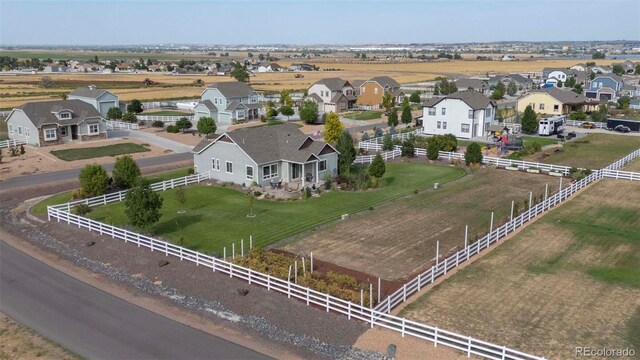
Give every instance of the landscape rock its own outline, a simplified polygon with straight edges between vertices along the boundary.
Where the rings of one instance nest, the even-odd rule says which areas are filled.
[[[160,266],[158,267],[163,267],[170,264],[170,262],[166,260],[160,260],[158,264]]]
[[[89,247],[95,245],[95,241],[88,241],[84,244]]]
[[[249,290],[247,289],[237,289],[239,295],[244,296],[246,296],[249,292]]]

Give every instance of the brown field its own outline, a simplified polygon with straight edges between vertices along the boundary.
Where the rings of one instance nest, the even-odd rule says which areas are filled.
[[[512,200],[519,200],[521,205],[532,190],[535,196],[544,192],[545,184],[549,183],[550,192],[557,189],[559,180],[545,175],[537,175],[493,169],[482,169],[479,173],[445,185],[437,191],[427,191],[354,216],[349,221],[334,223],[281,246],[288,251],[308,253],[312,251],[317,258],[389,280],[404,278],[421,268],[436,257],[436,241],[440,240],[440,253],[444,254],[453,249],[464,245],[464,228],[468,223],[470,242],[476,235],[483,236],[489,231],[491,211],[495,211],[494,225],[506,220],[509,215]]]
[[[566,204],[546,215],[501,245],[429,291],[401,312],[402,316],[548,358],[566,359],[575,357],[575,346],[640,349],[640,259],[638,255],[640,234],[639,184],[621,180],[602,180]]]
[[[221,81],[230,81],[231,77],[198,75],[171,76],[158,73],[124,74],[70,74],[49,74],[6,76],[0,76],[0,94],[15,94],[19,92],[34,92],[39,94],[26,94],[20,97],[5,97],[1,99],[1,108],[11,108],[28,101],[58,99],[61,93],[68,92],[78,86],[93,84],[112,91],[125,101],[135,98],[145,100],[185,98],[196,98],[200,96],[202,88],[192,86],[193,80],[202,79],[208,84]],[[389,76],[401,83],[408,83],[432,80],[439,75],[459,74],[468,75],[482,75],[490,73],[541,71],[545,67],[568,67],[581,61],[575,60],[540,60],[503,62],[499,61],[453,61],[410,63],[365,63],[327,62],[328,58],[315,62],[321,69],[342,69],[339,71],[303,72],[304,78],[296,79],[293,73],[259,73],[250,79],[255,89],[261,91],[278,91],[284,89],[306,89],[317,80],[327,77],[341,77],[349,80],[366,79],[376,76]],[[49,76],[62,85],[49,89],[38,88],[38,82],[44,76]],[[146,77],[160,83],[160,86],[143,87],[142,82]],[[612,60],[595,60],[600,64],[609,64]],[[280,61],[281,66],[289,66],[292,61]],[[314,63],[312,58],[309,63]]]
[[[52,359],[80,359],[80,357],[68,351],[47,339],[40,336],[28,328],[20,324],[0,313],[0,359],[41,359],[45,360]]]
[[[640,158],[638,158],[636,159],[625,166],[622,170],[627,171],[640,172]]]

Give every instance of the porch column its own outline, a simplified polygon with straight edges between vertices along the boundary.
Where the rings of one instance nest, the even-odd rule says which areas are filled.
[[[314,178],[316,185],[319,181],[319,161],[316,161],[315,164],[315,172],[316,170],[315,176],[315,180]]]
[[[305,164],[304,162],[301,166],[301,174],[300,174],[302,183],[301,181],[302,186],[301,186],[300,190],[304,189],[305,183]]]

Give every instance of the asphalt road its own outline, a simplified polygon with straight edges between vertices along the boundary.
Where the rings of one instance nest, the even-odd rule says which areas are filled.
[[[25,254],[0,240],[0,311],[10,317],[77,354],[86,358],[99,359],[266,359],[269,358],[251,350],[192,328],[127,302],[69,276]]]
[[[40,174],[29,175],[11,178],[4,181],[0,182],[0,189],[5,190],[37,185],[46,184],[62,181],[76,180],[82,168],[78,168]],[[193,159],[193,154],[189,153],[179,153],[135,160],[140,168],[163,165]],[[113,168],[114,163],[102,164],[106,170],[110,172]]]

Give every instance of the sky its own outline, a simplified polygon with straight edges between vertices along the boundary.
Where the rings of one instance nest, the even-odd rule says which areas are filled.
[[[481,42],[522,40],[531,41],[640,40],[640,0],[600,0],[574,1],[562,0],[444,1],[317,1],[309,0],[287,1],[162,1],[126,1],[110,0],[60,1],[0,0],[0,45],[127,45],[150,44],[338,44],[427,43]],[[601,13],[607,17],[597,17]]]

